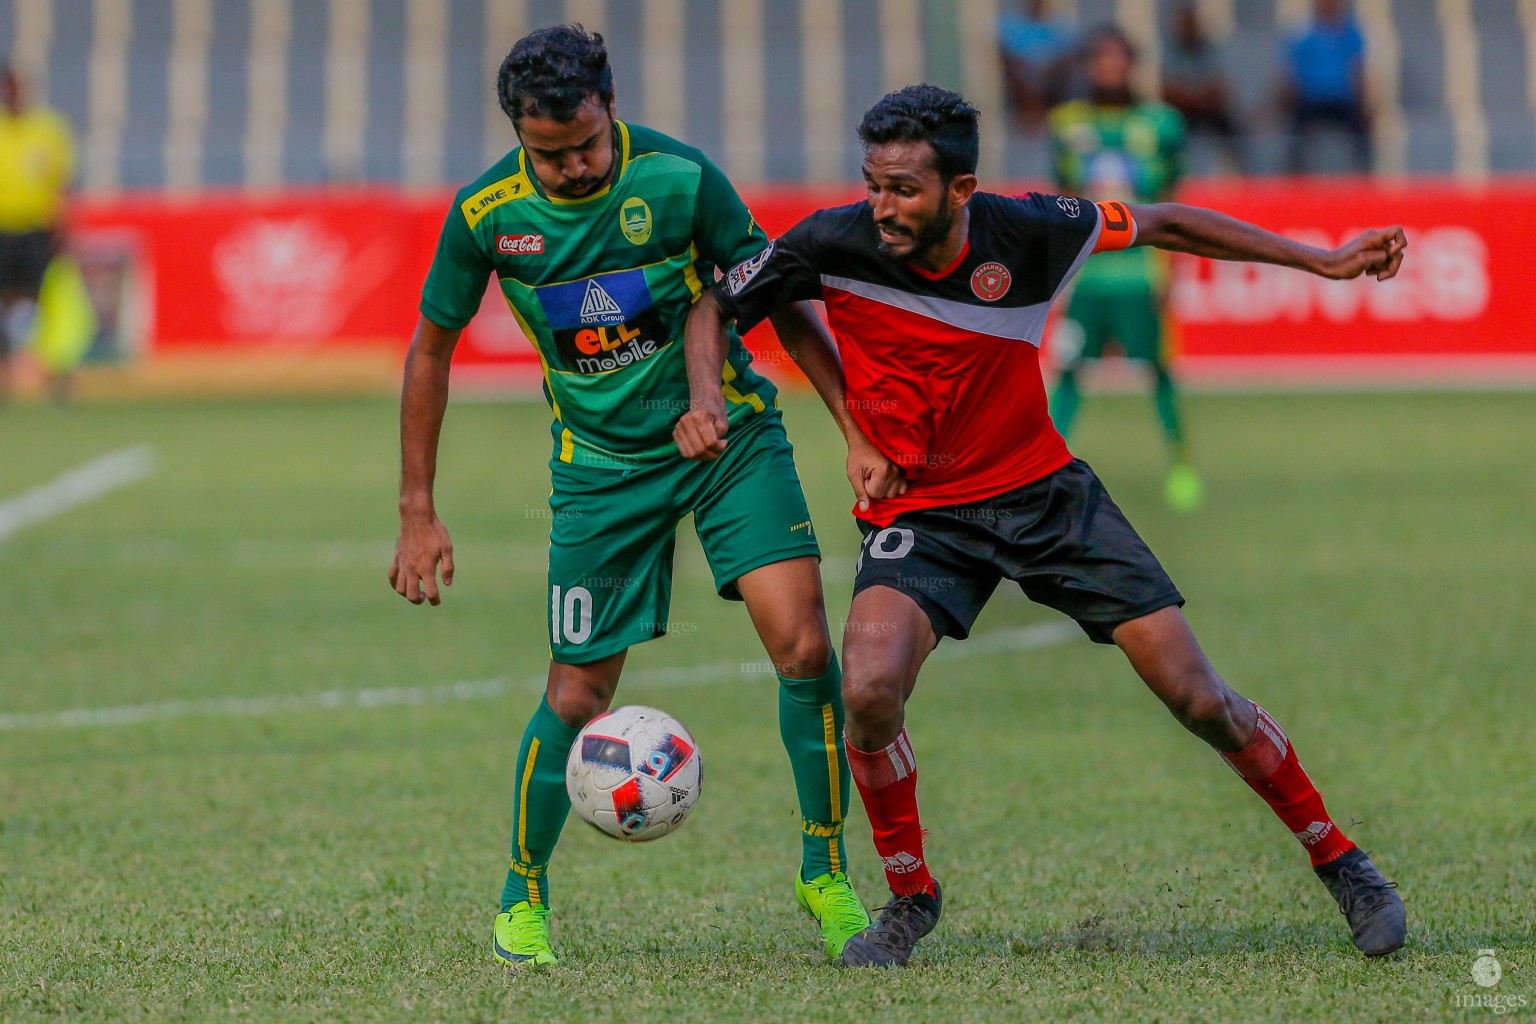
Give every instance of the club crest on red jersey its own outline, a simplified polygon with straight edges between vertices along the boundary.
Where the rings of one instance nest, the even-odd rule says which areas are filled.
[[[1011,274],[1008,269],[996,261],[985,263],[977,267],[971,277],[971,285],[973,292],[978,298],[989,302],[998,300],[1007,293],[1011,285]]]

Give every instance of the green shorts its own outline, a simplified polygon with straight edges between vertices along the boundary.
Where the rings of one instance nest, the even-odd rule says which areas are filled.
[[[1133,281],[1113,287],[1087,287],[1081,284],[1073,294],[1053,339],[1059,362],[1066,366],[1084,359],[1102,358],[1107,343],[1114,343],[1127,359],[1164,363],[1167,358],[1164,341],[1163,305],[1159,295],[1150,282],[1143,286]]]
[[[730,432],[726,450],[715,462],[699,463],[679,458],[620,470],[552,462],[548,627],[552,661],[576,665],[597,660],[667,633],[677,525],[690,513],[721,597],[740,600],[735,580],[751,570],[786,559],[820,553],[778,410],[769,410]]]

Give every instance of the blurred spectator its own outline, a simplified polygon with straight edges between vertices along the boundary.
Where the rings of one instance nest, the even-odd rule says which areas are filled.
[[[1047,112],[1067,97],[1072,74],[1076,43],[1076,33],[1071,23],[1053,12],[1049,0],[1025,0],[1017,9],[1004,13],[998,21],[999,42],[1011,108],[1020,127],[1036,129],[1043,121]]]
[[[1290,128],[1289,170],[1293,173],[1303,172],[1308,139],[1317,128],[1340,128],[1347,132],[1358,170],[1367,171],[1373,166],[1364,69],[1365,41],[1346,0],[1315,0],[1313,21],[1287,42],[1283,62],[1287,76],[1281,97]]]
[[[30,337],[45,277],[61,248],[65,191],[74,173],[74,148],[70,129],[61,116],[45,108],[29,106],[20,74],[7,63],[0,62],[0,400],[10,395],[12,350]],[[67,374],[54,387],[68,390]]]
[[[1191,461],[1181,410],[1181,397],[1170,367],[1171,353],[1164,315],[1170,270],[1162,252],[1146,247],[1096,254],[1080,270],[1064,313],[1051,339],[1050,350],[1061,370],[1050,400],[1050,414],[1063,437],[1069,436],[1082,400],[1079,377],[1086,363],[1115,351],[1147,370],[1169,457],[1164,499],[1174,510],[1191,511],[1204,501],[1204,486]],[[1121,30],[1108,25],[1091,33],[1082,47],[1089,97],[1063,104],[1050,112],[1049,125],[1057,183],[1061,192],[1098,201],[1162,202],[1170,199],[1181,175],[1185,132],[1182,116],[1167,103],[1140,99],[1131,87],[1136,49]]]
[[[1232,115],[1226,71],[1220,50],[1206,35],[1193,2],[1185,2],[1175,12],[1170,38],[1166,40],[1162,56],[1162,92],[1164,101],[1182,114],[1190,135],[1212,134],[1220,139],[1233,171],[1241,174],[1245,169],[1240,132]]]

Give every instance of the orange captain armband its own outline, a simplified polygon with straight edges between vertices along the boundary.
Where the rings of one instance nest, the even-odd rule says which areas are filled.
[[[1133,246],[1137,236],[1137,226],[1127,207],[1122,203],[1114,201],[1096,203],[1100,212],[1101,226],[1100,233],[1093,250],[1094,253],[1124,250]]]

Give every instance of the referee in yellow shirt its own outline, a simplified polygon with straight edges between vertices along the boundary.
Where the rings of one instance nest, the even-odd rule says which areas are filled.
[[[33,317],[43,276],[62,244],[64,195],[74,173],[74,145],[69,127],[61,116],[42,107],[29,107],[20,76],[10,65],[0,65],[0,401],[10,392],[10,357],[13,346],[26,338]]]

